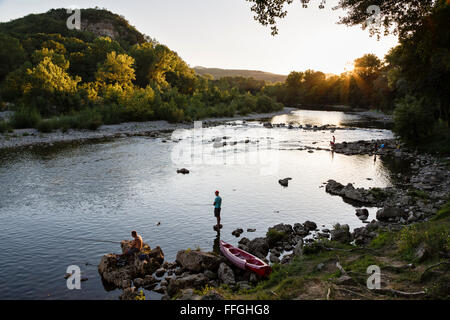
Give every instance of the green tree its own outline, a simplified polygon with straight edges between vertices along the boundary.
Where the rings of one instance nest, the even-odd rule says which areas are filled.
[[[26,58],[26,53],[18,39],[0,33],[0,82],[12,71],[16,69],[25,62]]]
[[[106,59],[103,64],[100,65],[98,70],[96,74],[96,80],[102,83],[107,84],[118,85],[123,87],[132,86],[132,83],[135,79],[135,71],[133,67],[134,59],[126,54],[118,54],[114,51],[106,55]]]

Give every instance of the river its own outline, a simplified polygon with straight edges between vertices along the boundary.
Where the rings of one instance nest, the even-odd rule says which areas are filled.
[[[166,260],[173,261],[178,250],[198,247],[211,251],[218,236],[212,227],[215,222],[212,205],[215,190],[219,190],[223,199],[221,239],[236,245],[239,239],[230,234],[237,228],[256,228],[254,233],[244,232],[243,236],[251,238],[265,235],[267,228],[279,223],[302,223],[307,220],[315,221],[320,228],[331,228],[335,222],[350,224],[351,229],[364,225],[355,215],[355,208],[341,199],[326,193],[323,183],[331,178],[342,183],[354,183],[358,187],[385,187],[393,184],[388,164],[369,156],[347,156],[316,149],[311,154],[306,148],[328,149],[332,136],[336,136],[336,142],[392,138],[392,131],[372,125],[365,128],[359,127],[361,122],[366,120],[357,115],[340,112],[306,111],[299,110],[287,115],[276,116],[270,120],[273,124],[292,123],[295,129],[281,128],[266,129],[259,121],[236,121],[230,124],[175,132],[170,140],[160,138],[132,137],[78,146],[36,148],[25,151],[3,153],[0,157],[0,244],[0,299],[117,299],[120,290],[106,291],[97,272],[97,266],[104,253],[121,251],[119,245],[111,242],[130,238],[130,230],[137,230],[152,247],[159,246],[164,250]],[[68,290],[64,276],[69,265],[79,265],[87,281],[81,283],[82,290]],[[298,125],[326,125],[336,125],[336,131],[298,129]],[[287,189],[278,184],[278,179],[292,177]],[[187,175],[177,174],[176,170],[183,167],[192,171]],[[371,221],[375,217],[376,208],[369,208]],[[150,292],[148,298],[159,299],[159,294]]]

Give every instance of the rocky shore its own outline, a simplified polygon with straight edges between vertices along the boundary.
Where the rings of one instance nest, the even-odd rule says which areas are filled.
[[[365,189],[331,180],[326,185],[325,191],[333,196],[339,196],[355,205],[355,219],[359,218],[365,222],[366,226],[352,230],[346,225],[336,224],[332,230],[320,228],[312,220],[292,225],[282,223],[269,228],[265,237],[259,237],[251,240],[245,237],[240,239],[238,247],[255,255],[268,263],[286,265],[292,262],[294,257],[302,255],[310,251],[312,246],[324,239],[364,249],[380,232],[396,230],[401,230],[404,226],[429,221],[448,200],[450,192],[450,172],[447,164],[429,155],[419,155],[411,151],[395,147],[392,141],[377,141],[385,144],[383,155],[395,153],[400,154],[402,158],[410,160],[411,174],[397,177],[403,182],[394,187]],[[104,255],[98,268],[104,282],[114,287],[124,289],[120,299],[134,299],[138,294],[138,288],[150,289],[163,294],[162,299],[198,300],[203,299],[225,299],[217,288],[225,285],[234,292],[251,289],[262,280],[254,274],[237,268],[219,254],[188,249],[179,251],[174,262],[164,262],[164,255],[159,247],[152,250],[146,244],[143,254],[137,256],[126,266],[118,265],[113,255]],[[373,141],[343,144],[337,148],[345,153],[370,154]],[[376,217],[369,217],[369,211],[363,207],[378,207]],[[242,229],[238,229],[232,232],[236,237],[240,237]],[[423,248],[416,253],[419,258],[427,252]],[[121,249],[126,250],[128,243],[123,240]],[[347,278],[336,281],[347,282]]]
[[[103,125],[95,131],[69,129],[66,133],[59,130],[49,133],[42,133],[35,129],[17,129],[12,132],[0,134],[0,150],[5,149],[30,147],[49,146],[61,143],[82,143],[90,141],[97,141],[106,140],[136,136],[147,136],[166,140],[170,140],[173,131],[179,129],[188,129],[193,128],[193,123],[179,123],[175,124],[164,121],[150,121],[148,122],[132,122],[113,125]],[[269,118],[279,115],[291,113],[295,108],[284,108],[282,111],[263,114],[253,114],[246,116],[241,116],[222,118],[210,118],[202,120],[204,127],[222,125],[226,124],[231,121],[242,120],[248,121]],[[6,114],[11,118],[11,111]]]

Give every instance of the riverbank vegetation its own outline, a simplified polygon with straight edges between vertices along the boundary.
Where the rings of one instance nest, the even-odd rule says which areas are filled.
[[[333,104],[343,104],[355,107],[370,107],[394,114],[395,126],[394,130],[406,144],[427,152],[437,152],[450,155],[450,92],[448,84],[450,80],[450,34],[444,31],[450,29],[450,4],[447,0],[405,1],[400,5],[398,1],[384,1],[380,13],[380,23],[374,22],[369,9],[374,2],[370,0],[341,0],[338,7],[346,11],[346,15],[339,22],[349,26],[363,26],[370,34],[380,37],[384,34],[398,34],[399,45],[391,49],[382,60],[370,53],[354,61],[354,70],[350,70],[338,76],[325,74],[317,71],[292,72],[285,83],[266,89],[286,105]],[[262,24],[272,26],[272,34],[277,34],[276,20],[286,16],[287,12],[285,5],[290,5],[292,1],[284,1],[246,0],[254,4],[252,8],[256,19]],[[305,2],[303,7],[309,7]]]
[[[119,32],[114,38],[98,36],[89,31],[69,31],[64,24],[68,16],[63,8],[38,15],[32,15],[0,25],[0,101],[7,102],[15,112],[10,124],[14,128],[34,127],[44,132],[48,132],[58,128],[95,129],[102,124],[112,124],[131,121],[166,120],[172,122],[190,121],[210,117],[230,116],[255,112],[268,112],[281,110],[283,106],[274,99],[260,91],[250,90],[244,85],[221,85],[207,77],[198,76],[174,51],[152,39],[141,34],[120,17],[105,10],[93,9],[82,10],[83,19],[87,19],[90,23],[111,23],[112,33]]]
[[[362,24],[373,35],[380,36],[384,33],[396,33],[399,38],[399,45],[391,49],[383,59],[369,53],[355,60],[353,69],[336,76],[313,70],[291,72],[284,82],[272,83],[245,77],[224,77],[216,80],[207,74],[200,76],[181,59],[177,53],[153,39],[140,33],[123,18],[106,10],[94,9],[82,10],[83,19],[91,26],[80,31],[67,29],[65,23],[68,16],[64,9],[51,10],[45,14],[31,15],[0,25],[0,109],[12,109],[18,112],[12,121],[1,125],[3,131],[30,125],[44,132],[60,129],[96,129],[99,125],[133,121],[164,120],[172,122],[190,121],[210,117],[220,117],[251,113],[277,111],[284,106],[303,107],[333,105],[345,105],[354,108],[378,109],[394,115],[394,132],[408,145],[421,151],[450,155],[450,99],[448,87],[450,80],[450,38],[447,31],[450,26],[450,4],[445,0],[416,2],[408,1],[404,10],[393,1],[385,4],[381,13],[382,24],[366,24],[369,14],[363,9],[371,6],[370,0],[343,1],[338,5],[348,13],[339,22],[351,26]],[[279,1],[276,7],[272,1],[255,1],[253,9],[258,21],[264,25],[271,25],[276,35],[276,18],[282,18],[286,13],[282,6],[290,1]],[[112,37],[100,36],[105,33]]]

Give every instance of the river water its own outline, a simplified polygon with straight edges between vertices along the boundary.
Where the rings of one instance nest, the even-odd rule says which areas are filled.
[[[272,123],[291,123],[296,127],[300,125],[334,125],[339,129],[330,131],[279,128],[265,129],[259,121],[244,122],[240,121],[215,127],[178,131],[173,134],[171,139],[138,137],[67,147],[34,148],[29,151],[2,153],[0,159],[0,299],[117,299],[120,290],[106,291],[97,272],[97,266],[103,254],[120,251],[120,245],[110,242],[130,238],[130,230],[137,230],[152,247],[159,246],[164,250],[166,260],[173,261],[178,250],[199,247],[204,250],[212,250],[219,236],[213,229],[214,219],[212,204],[215,190],[220,190],[223,199],[221,239],[236,245],[239,239],[230,234],[237,228],[255,228],[256,232],[241,235],[250,238],[265,235],[267,228],[279,223],[300,223],[310,220],[330,229],[335,222],[350,224],[351,229],[363,225],[355,215],[355,207],[325,192],[323,183],[332,178],[342,183],[354,183],[358,187],[384,187],[392,184],[391,175],[387,164],[368,156],[346,156],[320,150],[309,152],[304,147],[328,149],[333,134],[337,142],[387,138],[393,138],[392,132],[386,129],[353,127],[363,120],[359,116],[338,112],[310,111],[296,111],[290,114],[274,117]],[[64,276],[69,265],[79,265],[87,281],[81,283],[81,290],[68,290]],[[288,188],[278,185],[278,179],[292,177]],[[192,171],[187,175],[176,174],[176,170],[183,167]],[[150,292],[148,298],[157,300],[161,295]],[[376,208],[370,208],[370,220],[375,218]]]

